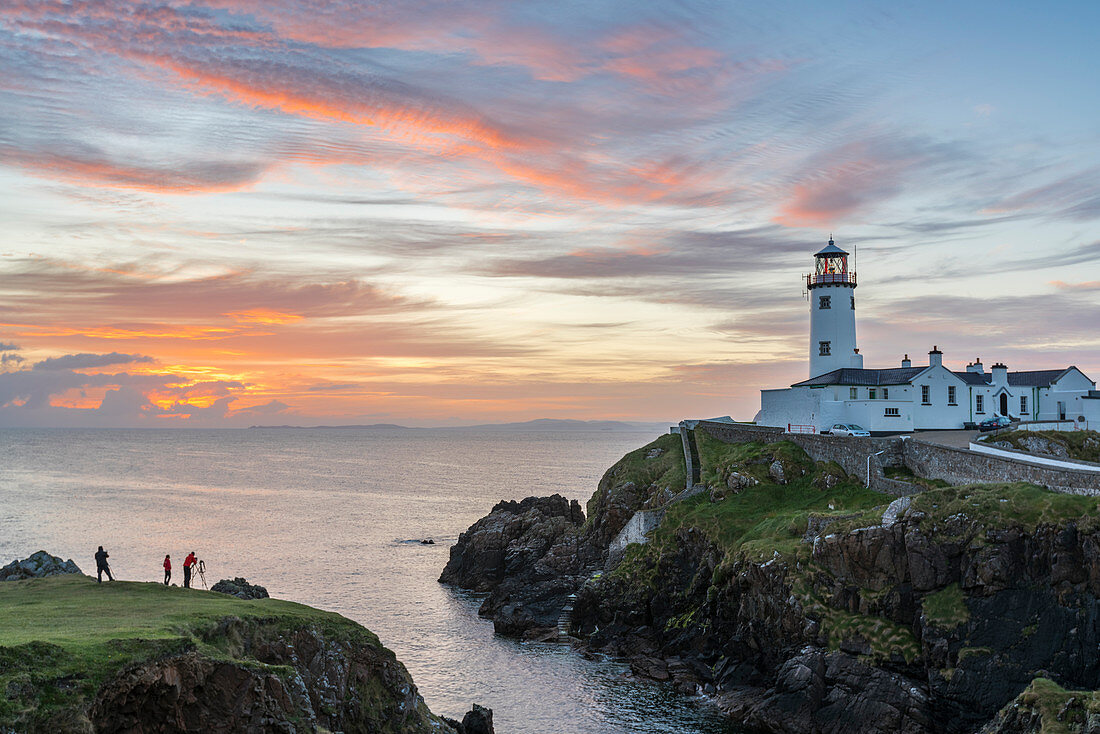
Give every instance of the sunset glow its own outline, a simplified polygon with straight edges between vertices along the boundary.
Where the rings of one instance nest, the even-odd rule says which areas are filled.
[[[794,3],[745,15],[724,3],[364,3],[291,0],[18,0],[0,5],[0,203],[0,425],[93,426],[391,423],[445,425],[540,418],[667,420],[728,414],[751,420],[761,387],[782,387],[805,377],[807,320],[799,279],[830,234],[854,254],[860,278],[859,335],[868,366],[890,366],[937,343],[952,366],[980,357],[1031,370],[1075,364],[1096,380],[1100,374],[1100,97],[1095,90],[1097,5],[1072,2],[1047,11],[997,3],[889,8],[873,3]]]

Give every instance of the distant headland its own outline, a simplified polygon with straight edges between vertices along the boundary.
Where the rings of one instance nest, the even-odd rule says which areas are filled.
[[[665,432],[670,424],[659,422],[626,422],[622,421],[596,420],[589,421],[569,419],[536,419],[524,422],[498,423],[458,426],[434,427],[430,430],[468,430],[473,429],[487,431],[578,431]],[[251,425],[249,429],[369,429],[392,430],[425,430],[424,428],[385,423],[378,424],[320,425],[313,426],[297,425]]]

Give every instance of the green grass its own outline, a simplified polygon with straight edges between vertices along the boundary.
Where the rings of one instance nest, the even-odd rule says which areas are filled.
[[[192,650],[220,659],[238,659],[241,641],[218,627],[227,616],[278,630],[311,627],[334,639],[381,647],[377,637],[361,626],[338,615],[290,602],[272,599],[247,601],[214,592],[167,587],[160,584],[116,581],[99,584],[85,575],[62,575],[43,579],[0,582],[0,729],[15,722],[36,721],[38,729],[65,728],[61,722],[44,723],[52,717],[77,717],[101,685],[129,664]],[[264,666],[275,674],[290,673],[279,666]],[[23,690],[27,695],[5,696],[5,692]],[[256,661],[236,660],[241,663],[260,666]]]
[[[922,601],[923,612],[928,620],[936,626],[944,630],[950,630],[955,629],[969,620],[969,611],[965,603],[965,597],[958,583],[954,583],[937,592],[925,596]]]
[[[1010,706],[1016,705],[1023,709],[1038,712],[1041,716],[1041,734],[1068,734],[1085,731],[1088,715],[1100,713],[1100,692],[1066,690],[1051,680],[1044,678],[1035,678]]]
[[[613,493],[624,484],[631,483],[651,497],[666,489],[676,494],[686,487],[686,480],[682,441],[678,434],[667,434],[646,445],[627,454],[608,470],[600,481],[598,489],[589,500],[586,506],[588,522],[592,521],[607,493]],[[661,455],[650,459],[645,456],[653,449],[661,449]]]
[[[950,486],[948,482],[940,479],[930,479],[919,476],[915,474],[907,467],[885,467],[883,471],[886,478],[902,481],[932,489],[939,488],[944,488]]]
[[[1055,493],[1034,485],[1022,483],[971,485],[930,490],[913,497],[910,516],[916,511],[926,514],[920,522],[921,530],[936,537],[949,533],[964,532],[972,534],[980,541],[984,529],[1017,527],[1032,533],[1041,524],[1061,524],[1072,521],[1081,529],[1090,529],[1100,526],[1100,498]]]
[[[1005,442],[1017,449],[1027,451],[1022,442],[1029,437],[1040,437],[1061,445],[1066,449],[1070,458],[1080,460],[1100,463],[1100,432],[1094,431],[1023,431],[1015,430],[982,437],[984,442]]]

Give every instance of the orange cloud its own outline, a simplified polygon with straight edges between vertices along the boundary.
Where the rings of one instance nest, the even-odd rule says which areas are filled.
[[[264,308],[255,308],[246,310],[226,312],[225,315],[239,322],[247,323],[278,324],[292,323],[302,320],[303,316],[299,314],[281,312]]]

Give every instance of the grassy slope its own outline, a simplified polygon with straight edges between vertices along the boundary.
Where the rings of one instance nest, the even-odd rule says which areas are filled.
[[[651,497],[667,489],[672,493],[680,492],[686,484],[682,440],[677,434],[665,434],[652,442],[627,454],[606,472],[597,490],[587,502],[586,513],[590,525],[602,502],[609,500],[604,493],[614,493],[625,484],[631,483]],[[655,458],[647,459],[646,454],[653,449],[661,449],[662,453]]]
[[[1021,431],[1016,430],[983,437],[984,442],[1007,442],[1015,448],[1026,451],[1026,447],[1020,443],[1030,437],[1041,437],[1065,447],[1070,458],[1080,460],[1100,463],[1100,432],[1094,431]]]
[[[1009,707],[1015,706],[1041,714],[1041,734],[1068,734],[1085,731],[1088,716],[1100,714],[1100,692],[1067,690],[1046,678],[1035,678]]]
[[[285,601],[270,599],[246,601],[218,593],[164,586],[160,584],[115,581],[101,584],[84,575],[64,575],[44,579],[0,582],[0,726],[25,712],[28,704],[1,694],[22,686],[36,691],[39,717],[53,710],[79,707],[91,700],[99,686],[128,664],[191,649],[222,660],[234,657],[227,640],[213,636],[207,642],[204,636],[226,617],[253,619],[281,628],[313,627],[334,638],[381,648],[378,638],[363,627],[336,614]]]
[[[848,479],[836,464],[815,463],[793,444],[725,444],[700,431],[696,433],[704,483],[721,488],[732,471],[753,476],[761,483],[715,502],[704,494],[672,506],[648,545],[629,547],[626,558],[613,574],[643,586],[661,582],[655,575],[656,558],[673,550],[678,531],[692,527],[726,552],[726,559],[715,572],[714,585],[723,583],[732,566],[740,561],[769,559],[776,553],[790,560],[791,587],[809,613],[819,618],[833,648],[845,637],[860,636],[870,641],[876,658],[888,659],[898,654],[911,662],[921,650],[911,631],[880,617],[850,613],[831,607],[811,578],[820,571],[810,559],[810,546],[800,542],[811,515],[840,517],[827,532],[841,532],[879,524],[885,507],[893,498],[865,489],[856,478]],[[984,542],[984,528],[1017,526],[1029,532],[1042,524],[1075,521],[1081,529],[1095,528],[1100,520],[1100,498],[1051,493],[1033,485],[1018,483],[944,487],[930,486],[929,490],[913,497],[912,511],[924,512],[921,528],[934,537],[964,533],[971,536],[971,544]],[[950,629],[965,620],[966,608],[957,585],[925,598],[929,619]],[[790,482],[778,486],[769,475],[769,466],[778,459]],[[683,619],[691,619],[692,610],[684,610]],[[826,489],[828,475],[832,475],[833,487]],[[879,592],[865,590],[869,597]]]

